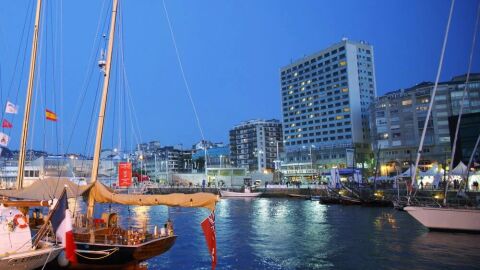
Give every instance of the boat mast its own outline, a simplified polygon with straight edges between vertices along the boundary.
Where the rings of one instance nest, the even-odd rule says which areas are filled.
[[[18,164],[18,172],[16,181],[17,185],[17,189],[23,188],[24,172],[26,149],[27,138],[29,126],[31,103],[35,73],[36,65],[36,61],[38,42],[38,38],[41,8],[42,0],[37,0],[36,14],[34,27],[32,44],[30,64],[29,78],[27,87],[27,91],[24,114],[20,146]]]
[[[92,166],[91,177],[91,181],[94,185],[97,180],[100,157],[100,153],[102,145],[103,130],[105,117],[109,84],[111,65],[112,55],[114,42],[116,19],[118,3],[118,0],[113,0],[110,28],[107,52],[104,77],[103,87],[97,126],[96,137],[93,161]],[[90,191],[88,201],[87,218],[92,218],[94,211],[94,200],[92,192]]]

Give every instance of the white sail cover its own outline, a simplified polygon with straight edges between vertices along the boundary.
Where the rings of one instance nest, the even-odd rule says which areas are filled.
[[[6,207],[0,206],[0,257],[10,254],[14,253],[23,252],[31,250],[32,243],[31,240],[31,232],[29,226],[22,228],[23,226],[14,225],[14,220],[16,215],[23,216],[19,210],[15,208],[11,207]],[[10,269],[19,269],[14,267]]]

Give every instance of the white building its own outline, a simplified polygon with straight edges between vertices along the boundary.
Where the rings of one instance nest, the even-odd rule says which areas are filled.
[[[297,60],[286,66],[281,68],[281,86],[283,121],[283,136],[286,151],[285,162],[290,163],[309,162],[317,164],[346,166],[346,149],[355,149],[357,159],[365,159],[370,152],[369,123],[369,106],[374,100],[376,95],[374,59],[373,47],[365,42],[357,42],[344,40],[316,53]]]

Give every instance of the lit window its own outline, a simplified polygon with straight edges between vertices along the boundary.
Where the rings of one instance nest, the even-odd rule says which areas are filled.
[[[350,108],[348,107],[346,107],[342,110],[345,112],[349,112],[350,110]]]
[[[343,116],[336,116],[336,119],[339,120],[343,119]]]
[[[289,89],[292,89],[293,86],[291,85],[290,84]]]
[[[348,88],[344,88],[343,87],[342,92],[348,92]]]
[[[288,94],[293,94],[293,91],[289,91]]]
[[[305,87],[303,87],[302,86],[301,91],[304,91],[305,89]]]
[[[340,64],[340,66],[345,66],[346,65],[346,61],[342,61],[338,64]]]
[[[412,100],[410,99],[406,100],[403,100],[402,103],[403,106],[408,106],[412,104]]]
[[[305,82],[302,82],[301,84],[302,86],[305,85]]]
[[[295,78],[298,74],[296,71],[294,74]]]

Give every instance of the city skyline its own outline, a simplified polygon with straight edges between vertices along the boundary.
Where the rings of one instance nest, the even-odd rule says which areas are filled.
[[[203,5],[198,2],[166,2],[181,58],[207,141],[228,141],[228,129],[238,123],[250,119],[281,119],[280,83],[279,70],[283,66],[338,42],[344,37],[357,41],[365,40],[374,47],[377,95],[401,88],[406,88],[423,81],[434,81],[449,8],[449,1],[399,1],[387,3],[371,1],[359,3],[353,1],[322,3],[309,1],[257,3],[255,10],[248,7],[254,2],[231,3],[217,2],[213,5]],[[141,142],[158,140],[164,145],[191,145],[201,139],[181,76],[162,4],[150,1],[143,3],[125,3],[124,19],[126,68],[132,88],[142,134]],[[76,102],[80,85],[88,64],[87,60],[102,3],[84,1],[64,4],[63,42],[64,83],[66,104]],[[469,49],[474,22],[475,1],[463,1],[456,4],[441,80],[445,81],[466,72]],[[0,54],[2,78],[2,91],[6,91],[11,77],[18,40],[14,38],[6,40],[6,36],[15,36],[23,23],[27,1],[17,1],[0,11]],[[67,138],[73,113],[65,109],[59,117]],[[12,150],[18,145],[20,123],[17,118],[12,136]],[[72,147],[76,151],[82,150],[84,138],[79,137]],[[473,71],[479,71],[479,61],[474,61]],[[19,102],[21,112],[23,107],[22,87]],[[42,142],[38,140],[33,146],[41,149]],[[106,139],[115,132],[107,129]],[[45,150],[50,151],[54,149],[50,143]],[[88,129],[84,124],[79,130]]]

